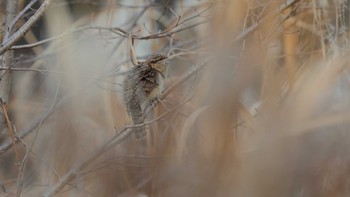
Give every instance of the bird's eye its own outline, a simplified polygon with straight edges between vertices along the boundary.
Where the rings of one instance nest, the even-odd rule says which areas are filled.
[[[158,62],[162,60],[161,58],[158,58],[151,61],[152,65],[153,64]]]
[[[153,59],[152,57],[149,62],[150,64],[154,64],[164,60],[168,58],[167,57],[163,55],[155,55],[154,57],[153,55]]]

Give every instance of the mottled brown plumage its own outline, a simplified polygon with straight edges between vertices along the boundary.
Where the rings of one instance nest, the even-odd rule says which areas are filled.
[[[163,87],[163,81],[165,77],[167,72],[167,68],[166,63],[167,57],[164,55],[158,54],[150,57],[144,62],[137,65],[129,71],[124,81],[124,101],[127,111],[131,117],[134,125],[142,124],[145,118],[144,113],[145,108],[155,99],[161,94]],[[137,140],[141,140],[145,138],[146,134],[145,127],[137,127],[134,131]]]

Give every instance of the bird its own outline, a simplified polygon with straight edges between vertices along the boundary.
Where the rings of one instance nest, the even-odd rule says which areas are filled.
[[[137,126],[138,125],[142,124],[145,119],[145,111],[148,105],[149,105],[156,99],[158,99],[162,92],[164,85],[164,81],[167,75],[167,62],[168,56],[161,54],[152,55],[143,62],[141,62],[132,68],[128,71],[124,80],[123,87],[124,91],[123,96],[125,106],[128,113],[132,120],[133,125],[136,125],[133,130],[135,137],[138,141],[145,139],[147,132],[146,134],[145,126]]]

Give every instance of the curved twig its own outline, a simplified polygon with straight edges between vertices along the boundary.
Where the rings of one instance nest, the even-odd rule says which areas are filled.
[[[46,10],[50,4],[51,2],[51,0],[45,0],[39,8],[32,17],[30,17],[28,21],[15,33],[3,44],[1,45],[0,50],[0,55],[4,54],[4,53],[12,47],[17,41],[23,37],[38,20],[41,16]]]

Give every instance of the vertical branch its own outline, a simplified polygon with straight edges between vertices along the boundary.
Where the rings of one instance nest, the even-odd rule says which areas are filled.
[[[19,163],[19,155],[16,147],[15,136],[14,130],[10,120],[8,114],[6,107],[6,106],[0,99],[0,104],[4,114],[5,118],[9,131],[10,138],[13,145],[16,158],[16,165],[20,164]]]
[[[283,15],[284,14],[286,15],[286,19],[283,24],[284,28],[283,41],[284,46],[285,62],[286,69],[287,71],[288,81],[291,86],[293,85],[294,77],[296,70],[297,70],[296,65],[296,60],[295,53],[299,35],[298,33],[298,29],[295,23],[294,18],[295,10],[294,6],[292,6],[284,11]]]
[[[5,25],[3,28],[4,35],[2,43],[6,43],[7,41],[15,31],[15,29],[14,28],[10,28],[10,25],[12,21],[16,16],[16,15],[18,8],[18,0],[10,0],[6,1],[6,10],[4,20]],[[12,80],[11,71],[9,70],[2,70],[0,73],[1,78],[0,79],[0,98],[6,105],[9,101],[9,99],[11,88],[11,78]],[[2,65],[3,67],[10,68],[13,63],[13,51],[6,51],[1,57]],[[0,136],[4,134],[4,131],[6,127],[6,121],[5,112],[1,110],[0,117]]]

